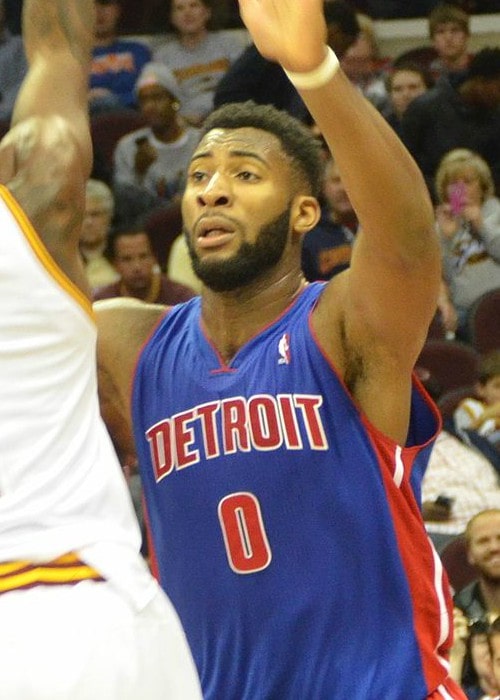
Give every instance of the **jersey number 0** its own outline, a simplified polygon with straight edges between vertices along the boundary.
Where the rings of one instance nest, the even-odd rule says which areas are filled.
[[[226,552],[231,569],[238,574],[246,574],[258,572],[266,568],[271,561],[272,556],[263,521],[259,502],[253,494],[245,492],[236,492],[228,495],[220,501],[218,509],[219,519],[223,534]]]

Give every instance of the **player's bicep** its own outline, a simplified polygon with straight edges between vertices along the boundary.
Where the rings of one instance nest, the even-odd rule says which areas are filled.
[[[427,237],[427,247],[416,245],[413,252],[407,251],[403,255],[392,249],[378,250],[376,243],[361,232],[353,250],[350,269],[348,273],[345,300],[345,313],[346,327],[357,338],[356,346],[375,344],[390,350],[406,364],[412,366],[425,339],[429,325],[436,311],[441,277],[441,266],[438,241]]]

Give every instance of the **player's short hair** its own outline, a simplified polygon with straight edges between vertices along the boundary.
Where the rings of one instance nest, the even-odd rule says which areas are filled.
[[[428,23],[429,35],[432,40],[438,27],[444,24],[452,23],[458,25],[468,36],[470,33],[470,28],[469,24],[470,20],[469,15],[461,8],[453,4],[445,2],[440,2],[431,11],[428,16]]]
[[[306,182],[313,196],[318,197],[321,190],[323,167],[320,155],[320,144],[309,129],[288,113],[278,109],[271,105],[261,105],[251,101],[226,104],[211,113],[204,122],[202,129],[202,136],[214,129],[235,129],[247,127],[251,127],[262,130],[275,135],[279,140],[284,151],[291,160],[295,170]]]

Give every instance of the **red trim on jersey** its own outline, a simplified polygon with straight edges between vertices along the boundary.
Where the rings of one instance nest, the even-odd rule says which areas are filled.
[[[419,448],[402,448],[401,455],[404,471],[401,486],[397,486],[393,479],[395,468],[397,446],[387,439],[383,440],[377,439],[376,433],[367,426],[372,444],[381,464],[381,471],[388,502],[394,524],[396,538],[411,597],[414,604],[413,613],[415,634],[420,648],[423,673],[430,692],[446,682],[448,673],[440,658],[446,663],[453,636],[452,602],[448,580],[443,568],[439,581],[434,581],[437,574],[433,549],[425,530],[419,506],[416,502],[410,482],[411,471]],[[447,611],[449,628],[445,640],[439,644],[443,626],[447,621],[440,616]],[[451,697],[462,698],[462,694]]]

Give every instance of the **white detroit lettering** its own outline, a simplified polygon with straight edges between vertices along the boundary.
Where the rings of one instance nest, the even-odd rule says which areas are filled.
[[[222,455],[240,452],[276,450],[283,446],[289,450],[301,450],[306,443],[312,450],[327,450],[328,445],[320,411],[323,401],[320,395],[292,394],[282,394],[275,396],[263,394],[248,398],[233,397],[199,405],[157,422],[146,431],[145,435],[149,443],[152,463],[157,482],[173,472]]]

